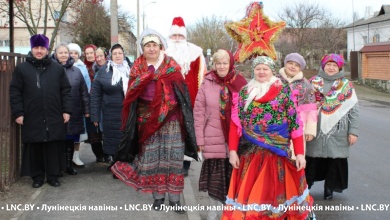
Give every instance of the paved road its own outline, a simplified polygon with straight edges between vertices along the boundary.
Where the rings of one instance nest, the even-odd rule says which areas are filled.
[[[162,212],[150,211],[148,206],[153,200],[150,195],[137,192],[119,181],[114,179],[104,166],[96,165],[89,145],[84,145],[82,149],[82,158],[86,165],[84,169],[78,169],[80,175],[74,176],[65,175],[61,180],[61,187],[54,188],[46,184],[41,188],[37,189],[31,188],[31,180],[26,177],[19,179],[6,193],[0,193],[0,219],[105,219],[109,218],[146,220],[147,219],[160,219],[195,220],[206,219],[207,211],[193,211],[183,215],[172,212]],[[389,115],[390,105],[390,96],[362,86],[356,85],[357,93],[360,100],[361,114],[360,123],[360,135],[357,144],[352,147],[349,162],[349,188],[341,194],[335,192],[333,201],[326,201],[322,200],[323,192],[323,183],[319,182],[314,185],[311,192],[318,207],[334,209],[331,211],[316,211],[317,219],[357,220],[376,219],[390,219],[390,195],[388,191],[390,187],[390,176],[387,171],[390,166],[390,119]],[[207,193],[198,191],[198,180],[201,163],[192,163],[189,178],[185,178],[185,188],[183,201],[189,206],[202,207],[208,206]],[[48,208],[69,208],[76,209],[84,207],[88,210],[48,211]],[[147,208],[146,210],[130,211],[132,204],[140,204],[133,209]],[[336,211],[334,210],[352,207],[354,211]],[[25,209],[25,205],[31,209],[31,205],[34,205],[33,211]],[[372,210],[367,209],[378,209],[382,207],[387,211]],[[117,210],[103,210],[112,208]],[[103,211],[98,211],[100,207]]]

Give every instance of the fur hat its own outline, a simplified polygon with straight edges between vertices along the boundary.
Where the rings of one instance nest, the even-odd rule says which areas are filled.
[[[186,29],[184,21],[182,17],[175,17],[172,22],[172,25],[170,29],[169,36],[169,37],[175,34],[179,34],[184,36],[185,40],[187,37]]]
[[[327,62],[335,62],[338,66],[340,70],[341,70],[344,65],[345,65],[345,61],[342,55],[334,54],[326,54],[328,55],[324,55],[321,60],[321,66],[323,70]]]
[[[80,46],[77,44],[73,43],[69,43],[68,46],[69,50],[72,51],[76,51],[78,53],[79,57],[82,55]]]
[[[46,47],[44,48],[49,49],[49,41],[48,37],[44,36],[46,35],[41,34],[38,34],[31,36],[30,41],[31,49],[35,47],[39,46]]]
[[[284,64],[286,67],[286,63],[289,61],[293,61],[299,64],[301,69],[301,70],[305,69],[306,63],[304,59],[300,54],[296,53],[291,53],[287,55],[284,60]]]

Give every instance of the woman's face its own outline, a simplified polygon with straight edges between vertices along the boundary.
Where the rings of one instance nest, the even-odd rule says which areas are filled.
[[[160,54],[161,49],[159,44],[153,42],[149,42],[144,45],[143,52],[145,57],[148,62],[155,62],[157,61]]]
[[[70,50],[70,55],[75,61],[76,63],[79,59],[79,55],[77,51],[73,50],[71,52]]]
[[[63,46],[60,46],[60,47],[56,49],[56,54],[57,58],[61,64],[65,64],[69,57],[69,52],[67,48]]]
[[[112,57],[111,58],[114,63],[118,64],[122,64],[124,60],[124,53],[121,48],[117,48],[113,50],[112,49],[111,55]]]
[[[324,67],[324,72],[330,76],[334,75],[338,73],[340,71],[338,66],[337,63],[333,62],[327,62]]]
[[[288,76],[293,77],[299,73],[300,71],[301,73],[301,68],[299,64],[293,61],[288,61],[286,64],[285,68],[285,72]]]
[[[84,53],[85,53],[86,60],[90,62],[95,62],[95,53],[93,48],[90,47],[86,49]]]
[[[265,82],[269,82],[270,80],[273,75],[273,73],[271,69],[268,65],[264,64],[258,64],[254,69],[254,76],[256,81],[263,83]]]
[[[100,50],[96,50],[96,61],[99,66],[100,66],[104,65],[106,61],[105,57],[104,52]]]
[[[230,62],[229,58],[225,57],[223,57],[215,63],[215,67],[218,75],[221,77],[225,77],[228,73],[230,65],[229,60]]]

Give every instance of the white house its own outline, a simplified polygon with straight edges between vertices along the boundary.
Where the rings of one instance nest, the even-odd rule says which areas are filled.
[[[360,51],[366,44],[371,43],[376,43],[381,42],[390,41],[390,5],[382,5],[379,11],[372,16],[371,9],[370,7],[366,8],[366,13],[364,18],[357,20],[343,29],[347,29],[347,40],[348,60],[350,51]]]

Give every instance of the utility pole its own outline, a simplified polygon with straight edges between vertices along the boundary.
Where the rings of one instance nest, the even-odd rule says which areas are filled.
[[[111,21],[110,26],[111,24],[111,48],[114,44],[118,43],[118,7],[117,0],[110,0],[110,7]]]
[[[139,46],[138,44],[141,42],[139,42],[140,32],[140,2],[141,1],[137,0],[137,47],[136,45],[137,51],[137,57],[141,56],[140,55]]]
[[[13,53],[14,51],[14,8],[13,6],[14,2],[15,1],[11,0],[9,2],[9,24],[10,22],[9,31],[9,35],[10,49],[10,53]]]

